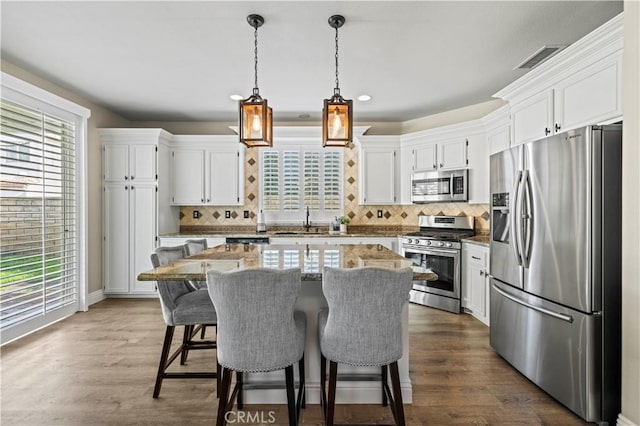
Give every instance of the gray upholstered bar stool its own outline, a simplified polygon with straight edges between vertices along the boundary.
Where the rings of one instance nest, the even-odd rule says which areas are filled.
[[[189,256],[197,254],[207,249],[208,245],[207,241],[204,237],[203,239],[187,239],[185,242],[186,251],[186,255]],[[206,281],[196,281],[190,280],[189,283],[197,290],[207,290]],[[206,325],[201,325],[201,334],[200,338],[203,339],[205,338],[206,330]]]
[[[297,425],[299,410],[304,407],[305,395],[304,360],[304,350],[306,330],[306,317],[304,313],[293,309],[301,287],[301,272],[299,268],[280,270],[260,268],[230,272],[208,271],[207,276],[208,291],[218,316],[218,361],[223,366],[216,425],[221,426],[226,424],[226,413],[232,409],[236,396],[238,409],[243,409],[243,373],[266,372],[284,369],[288,407],[289,425]],[[295,394],[293,365],[297,362],[299,370],[299,388],[297,399]],[[236,384],[230,396],[231,374],[236,371]]]
[[[165,371],[180,354],[181,364],[185,363],[188,350],[205,349],[216,349],[216,341],[193,341],[192,338],[195,333],[194,326],[199,325],[216,325],[217,321],[215,310],[207,292],[194,290],[186,281],[179,280],[175,281],[157,281],[157,287],[164,320],[167,326],[153,394],[153,398],[157,398],[160,392],[163,379],[168,378],[219,378],[219,371],[213,372],[194,372],[176,373]],[[184,245],[172,247],[159,247],[151,255],[152,264],[155,268],[172,263],[186,256],[186,249]],[[183,341],[178,349],[170,355],[171,344],[176,326],[185,326]]]
[[[402,311],[409,298],[409,292],[412,286],[412,269],[406,268],[398,271],[394,270],[368,267],[364,268],[344,269],[324,267],[322,289],[328,303],[328,310],[321,310],[318,315],[318,326],[321,354],[321,384],[323,412],[327,426],[333,426],[334,420],[337,368],[338,363],[360,366],[381,366],[382,396],[383,405],[387,405],[387,398],[391,403],[391,409],[397,425],[405,425],[404,413],[397,362],[403,355],[402,336]],[[328,399],[326,393],[326,360],[330,360]],[[387,369],[389,367],[393,391],[393,395],[388,387]],[[359,380],[353,374],[344,379]]]

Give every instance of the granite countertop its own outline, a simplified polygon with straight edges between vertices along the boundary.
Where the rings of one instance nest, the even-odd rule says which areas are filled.
[[[318,281],[322,279],[322,270],[324,266],[347,268],[368,267],[379,267],[393,269],[399,269],[410,267],[414,270],[414,280],[437,280],[437,275],[430,270],[414,266],[411,260],[406,259],[381,245],[375,244],[335,245],[328,244],[314,245],[261,245],[223,244],[206,250],[198,254],[152,270],[140,273],[136,279],[143,281],[172,280],[191,280],[204,281],[208,270],[212,269],[224,271],[260,267],[287,268],[300,267],[302,271],[302,279],[306,281]]]
[[[490,241],[489,234],[479,234],[472,237],[464,238],[463,237],[462,242],[471,243],[488,247],[490,246]]]
[[[312,226],[310,232],[305,232],[302,227],[272,227],[267,232],[259,233],[255,232],[255,227],[242,227],[238,226],[220,227],[182,227],[178,233],[165,234],[160,237],[190,238],[221,237],[238,237],[243,238],[258,237],[281,238],[293,237],[316,238],[359,237],[397,237],[408,233],[417,231],[418,227],[349,225],[347,233],[329,233],[327,226]]]

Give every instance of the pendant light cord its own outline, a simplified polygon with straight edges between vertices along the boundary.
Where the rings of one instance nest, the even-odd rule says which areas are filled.
[[[258,26],[255,26],[254,29],[254,83],[254,87],[257,91],[258,89]]]
[[[335,55],[335,63],[336,69],[335,74],[336,78],[335,79],[336,87],[339,91],[339,82],[338,63],[339,55],[338,51],[339,47],[338,42],[338,27],[336,27],[335,30],[336,33],[335,38],[335,46],[336,50]]]

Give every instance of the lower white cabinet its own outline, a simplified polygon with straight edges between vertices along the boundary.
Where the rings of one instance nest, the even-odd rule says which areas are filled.
[[[488,270],[489,268],[489,248],[485,246],[463,242],[462,247],[462,265],[463,307],[476,318],[488,326],[489,324],[489,288],[490,282]]]

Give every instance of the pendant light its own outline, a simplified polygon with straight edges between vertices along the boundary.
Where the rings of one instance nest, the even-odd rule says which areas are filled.
[[[338,28],[342,27],[345,22],[345,18],[340,15],[332,15],[328,21],[330,26],[335,29],[335,81],[336,85],[332,98],[324,100],[322,118],[323,147],[344,147],[349,145],[352,141],[353,128],[352,117],[353,111],[352,104],[352,100],[346,100],[340,95],[338,65]]]
[[[272,147],[273,126],[272,119],[272,108],[268,106],[267,99],[264,99],[260,96],[258,86],[258,42],[257,38],[258,28],[263,25],[264,21],[263,16],[252,14],[247,17],[248,22],[254,29],[254,88],[251,96],[239,102],[239,126],[240,142],[244,144],[248,147]]]

